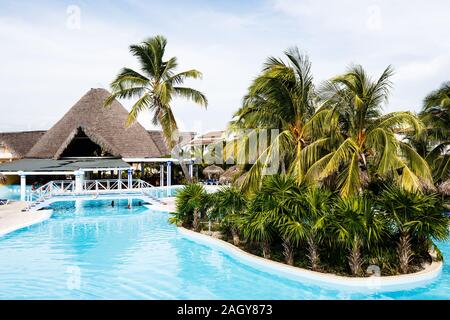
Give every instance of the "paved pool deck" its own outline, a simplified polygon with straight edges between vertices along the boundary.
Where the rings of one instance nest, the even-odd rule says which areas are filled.
[[[46,220],[51,217],[52,210],[44,210],[32,212],[21,212],[26,206],[25,202],[16,201],[18,202],[13,202],[7,205],[0,205],[0,237],[6,234],[17,230],[23,228],[30,226],[34,224],[42,222]]]

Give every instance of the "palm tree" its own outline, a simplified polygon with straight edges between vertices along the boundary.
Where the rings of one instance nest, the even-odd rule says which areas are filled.
[[[386,103],[391,85],[390,78],[393,72],[391,67],[386,68],[378,80],[372,81],[361,66],[357,65],[350,68],[346,74],[337,77],[325,83],[321,89],[321,96],[324,100],[332,115],[329,122],[331,136],[334,142],[331,151],[313,164],[307,172],[307,179],[313,181],[322,180],[330,176],[335,177],[342,196],[349,196],[359,194],[373,177],[394,176],[400,185],[408,190],[419,190],[424,184],[431,185],[432,181],[430,170],[426,162],[409,144],[399,141],[395,135],[397,131],[406,127],[411,128],[415,132],[419,133],[423,126],[420,120],[410,112],[394,112],[382,115],[381,110],[382,103]]]
[[[386,223],[382,215],[378,214],[374,207],[374,203],[369,198],[357,196],[353,197],[341,198],[336,204],[332,215],[330,215],[329,227],[332,235],[349,250],[348,263],[353,275],[358,276],[362,274],[362,268],[364,261],[362,254],[362,249],[376,243],[381,240],[386,228]]]
[[[185,80],[201,78],[202,73],[194,69],[176,73],[177,64],[177,57],[172,57],[164,61],[164,56],[167,40],[162,36],[158,35],[145,41],[140,44],[130,46],[130,51],[138,60],[140,64],[140,72],[129,68],[123,68],[111,84],[111,96],[105,100],[104,105],[108,106],[117,98],[137,99],[128,115],[127,126],[135,122],[139,114],[144,111],[149,111],[153,113],[152,124],[161,126],[168,145],[171,150],[178,142],[178,126],[172,110],[172,102],[174,98],[184,98],[192,101],[202,106],[207,106],[207,99],[203,93],[194,89],[182,86]],[[180,161],[183,172],[188,181],[191,182],[186,166],[183,161]]]
[[[311,187],[305,194],[305,198],[307,205],[308,213],[305,220],[307,228],[308,260],[309,258],[311,269],[314,271],[319,268],[319,246],[326,235],[327,219],[331,211],[334,198],[331,192],[322,188]]]
[[[294,261],[294,249],[302,237],[302,225],[295,225],[297,232],[286,232],[285,226],[290,224],[292,230],[294,227],[294,223],[290,223],[300,211],[299,207],[299,189],[294,179],[286,175],[274,175],[265,177],[260,188],[253,198],[249,208],[249,212],[246,217],[244,225],[244,231],[248,238],[261,243],[263,254],[266,258],[270,258],[270,242],[275,235],[280,235],[282,239],[285,259],[288,264],[293,265]]]
[[[413,254],[412,241],[419,241],[426,254],[433,244],[432,239],[441,240],[446,240],[448,237],[449,219],[444,214],[444,208],[439,198],[434,194],[424,194],[417,192],[410,192],[401,188],[389,186],[381,193],[379,201],[380,205],[386,213],[391,225],[395,227],[398,234],[398,245],[397,250],[401,273],[408,273],[409,267]]]
[[[217,211],[222,226],[229,230],[232,234],[233,240],[234,245],[240,245],[240,240],[239,231],[241,219],[246,209],[247,205],[247,198],[237,187],[229,186],[227,187],[222,187],[215,195],[214,199],[213,210]]]
[[[278,156],[281,164],[276,172],[291,174],[297,182],[301,183],[309,163],[314,161],[314,151],[325,140],[319,140],[314,149],[307,146],[320,134],[321,125],[327,111],[316,113],[315,93],[309,58],[305,55],[301,55],[297,47],[285,51],[286,61],[273,57],[268,59],[261,73],[253,82],[249,88],[247,94],[244,98],[243,105],[234,115],[234,119],[230,124],[230,130],[243,129],[278,129],[279,133],[272,139],[266,149],[261,151],[258,158],[246,175],[242,185],[243,189],[255,190],[259,187],[266,168],[274,157]],[[242,143],[248,143],[243,138]]]
[[[205,209],[208,204],[208,195],[206,191],[202,185],[196,184],[188,184],[181,189],[177,194],[176,199],[176,212],[171,214],[175,215],[169,219],[170,222],[178,224],[180,223],[186,226],[192,225],[193,229],[197,231],[200,229],[200,225],[199,221],[200,217],[200,212]]]
[[[422,110],[420,116],[426,127],[425,135],[421,135],[419,139],[412,139],[416,146],[421,146],[422,154],[428,162],[433,170],[433,176],[436,182],[442,182],[450,178],[450,82],[446,82],[438,89],[432,92],[425,98]]]

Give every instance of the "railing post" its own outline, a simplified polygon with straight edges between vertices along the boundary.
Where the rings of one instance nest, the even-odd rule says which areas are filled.
[[[80,193],[82,191],[83,187],[82,181],[81,179],[81,175],[82,175],[81,171],[76,171],[75,174],[75,192]]]
[[[132,175],[133,169],[131,168],[129,168],[127,172],[128,172],[128,189],[132,189]]]
[[[161,187],[164,186],[164,165],[162,164],[160,164],[160,185]]]
[[[167,182],[166,184],[168,187],[171,186],[171,175],[172,171],[171,173],[172,162],[170,161],[168,161],[167,164]]]
[[[26,176],[23,171],[19,171],[20,179],[20,197],[21,201],[25,201],[26,199]]]

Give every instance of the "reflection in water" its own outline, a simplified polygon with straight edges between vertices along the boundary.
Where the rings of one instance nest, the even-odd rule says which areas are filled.
[[[116,201],[113,207],[110,201],[88,201],[56,203],[53,217],[48,221],[8,235],[0,239],[0,298],[5,299],[204,299],[364,299],[368,298],[385,299],[427,299],[432,298],[450,299],[449,281],[450,271],[447,264],[440,279],[422,288],[408,291],[385,293],[360,293],[293,281],[257,270],[220,251],[191,241],[179,235],[175,227],[167,223],[168,213],[148,210],[133,203],[132,209],[127,209],[127,200]],[[450,253],[449,243],[440,245],[444,254]]]

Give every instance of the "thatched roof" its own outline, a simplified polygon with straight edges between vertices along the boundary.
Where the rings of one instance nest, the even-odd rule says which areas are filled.
[[[0,145],[6,146],[9,151],[11,152],[14,158],[23,158],[41,137],[44,135],[46,131],[26,131],[22,132],[12,132],[0,133]]]
[[[48,130],[26,155],[27,158],[48,158],[59,159],[62,154],[80,129],[88,136],[91,141],[99,145],[105,150],[111,154],[118,157],[159,157],[163,155],[145,129],[137,122],[127,128],[125,126],[128,112],[118,101],[114,101],[109,108],[103,108],[103,102],[110,94],[106,89],[99,88],[88,91],[50,130]]]
[[[248,172],[245,172],[236,179],[233,184],[240,188],[241,188],[243,184],[245,179],[247,176]]]
[[[238,176],[242,174],[243,170],[238,166],[232,166],[224,172],[221,176],[219,180],[219,182],[224,183],[229,183],[234,181]]]
[[[438,186],[438,191],[442,194],[448,196],[450,196],[450,179],[449,179],[445,181]]]
[[[222,175],[220,174],[224,173],[224,169],[215,165],[210,165],[203,170],[203,174],[210,175],[214,174],[218,175]]]

